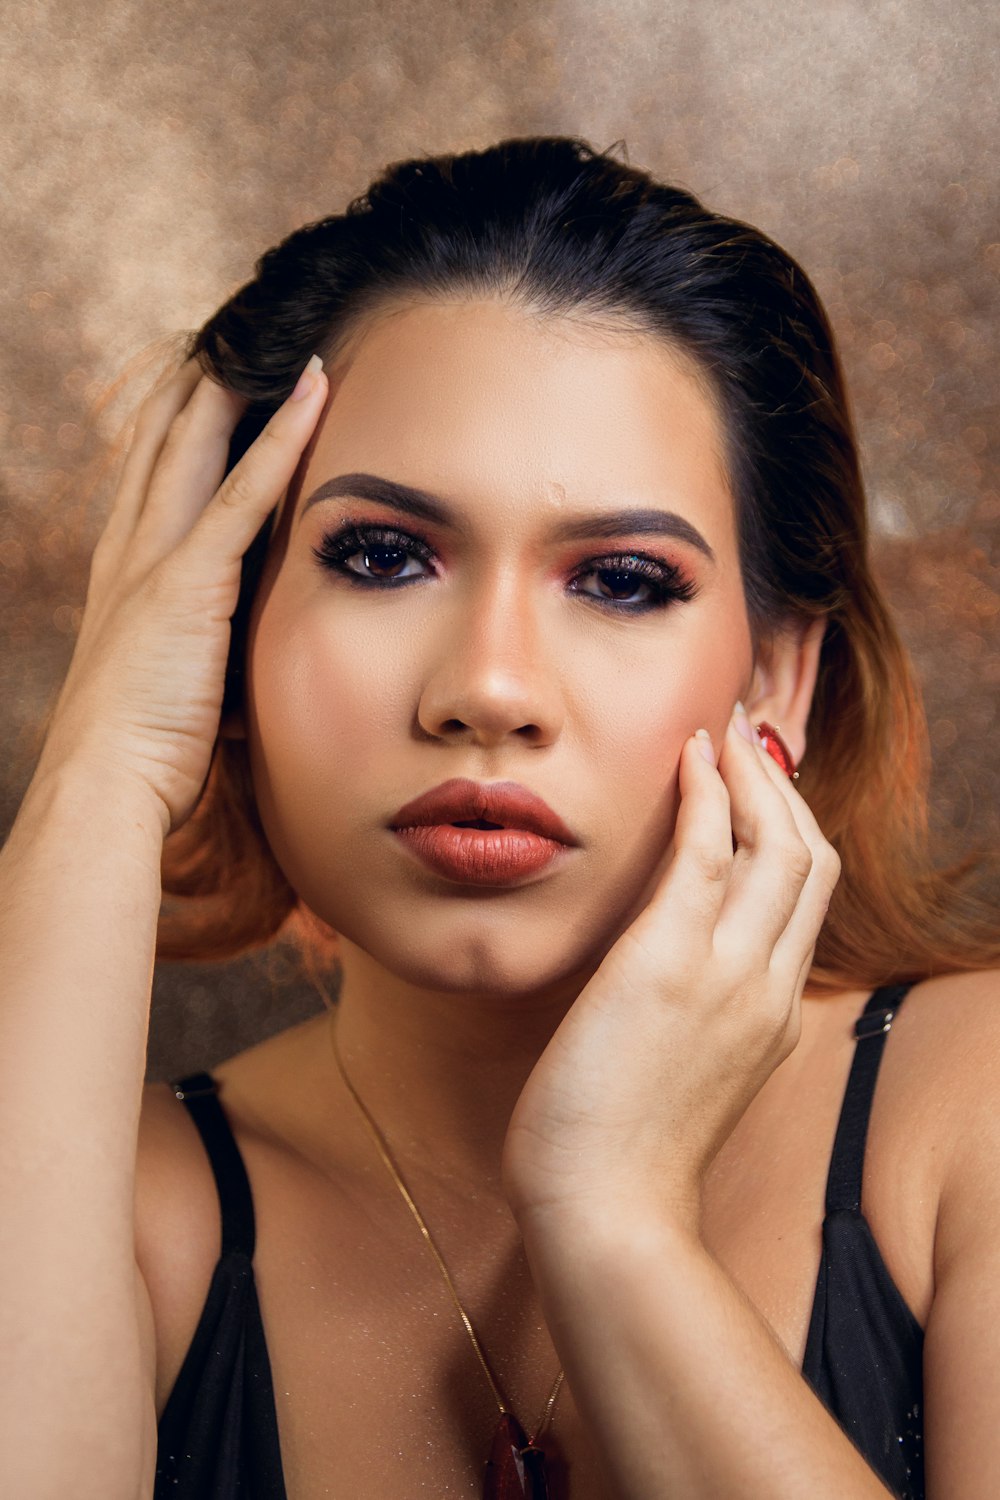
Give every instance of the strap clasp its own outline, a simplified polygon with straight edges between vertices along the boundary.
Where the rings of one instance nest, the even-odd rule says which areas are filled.
[[[182,1088],[179,1084],[173,1084],[173,1090],[177,1099],[182,1101],[189,1098],[195,1098],[217,1093],[218,1089],[217,1081],[213,1079],[210,1084],[197,1087]]]
[[[886,1007],[860,1016],[856,1021],[854,1026],[855,1036],[860,1039],[867,1038],[889,1032],[895,1013],[892,1008]]]

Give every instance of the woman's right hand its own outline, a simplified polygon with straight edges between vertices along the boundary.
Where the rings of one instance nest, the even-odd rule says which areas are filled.
[[[315,355],[296,388],[223,481],[230,439],[245,402],[204,375],[193,358],[144,401],[107,522],[94,551],[86,601],[73,657],[47,731],[38,770],[82,760],[106,776],[110,796],[120,777],[154,797],[166,836],[192,813],[206,778],[219,727],[232,617],[238,599],[242,556],[289,485],[324,405],[328,382]]]

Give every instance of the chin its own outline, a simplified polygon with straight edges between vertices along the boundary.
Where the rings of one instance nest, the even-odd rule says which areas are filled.
[[[395,926],[390,933],[380,924],[329,921],[338,934],[405,985],[444,994],[465,994],[511,1002],[560,992],[578,978],[580,988],[598,966],[604,953],[593,953],[592,937],[585,954],[570,943],[565,922],[555,932],[539,930],[533,939],[521,933],[512,941],[510,930],[489,932],[472,913],[465,913],[460,921],[428,923],[418,930],[414,924]]]

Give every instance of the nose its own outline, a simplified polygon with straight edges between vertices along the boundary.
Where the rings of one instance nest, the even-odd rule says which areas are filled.
[[[491,749],[512,736],[537,747],[550,743],[558,736],[563,720],[563,708],[552,644],[547,645],[538,600],[532,600],[523,578],[518,580],[511,571],[468,590],[441,622],[442,633],[436,647],[436,662],[425,683],[418,708],[418,721],[425,732],[436,739],[456,738]]]

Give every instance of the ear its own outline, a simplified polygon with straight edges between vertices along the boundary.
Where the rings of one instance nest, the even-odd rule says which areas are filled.
[[[806,726],[818,672],[821,648],[827,622],[821,618],[813,621],[789,620],[761,644],[745,704],[752,723],[768,722],[781,734],[798,766],[806,751]]]

